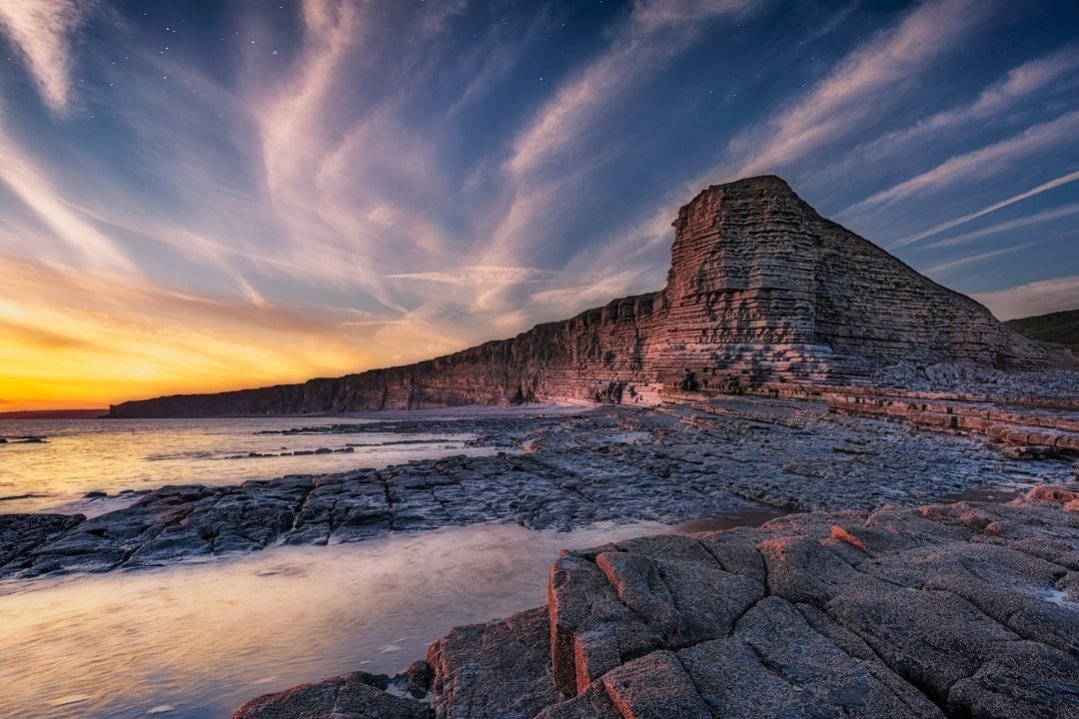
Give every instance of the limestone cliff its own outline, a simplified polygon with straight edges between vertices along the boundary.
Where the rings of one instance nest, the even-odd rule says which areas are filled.
[[[1050,352],[1001,324],[979,303],[932,282],[876,246],[819,215],[778,177],[764,176],[707,188],[679,211],[667,285],[662,291],[617,300],[564,321],[542,324],[511,339],[489,342],[454,354],[414,364],[297,384],[215,394],[166,397],[112,406],[111,417],[185,416],[338,412],[570,399],[619,402],[650,401],[664,388],[754,390],[793,385],[843,384],[868,378],[874,370],[897,362],[960,363],[1010,370],[1033,370],[1065,366],[1070,360]]]

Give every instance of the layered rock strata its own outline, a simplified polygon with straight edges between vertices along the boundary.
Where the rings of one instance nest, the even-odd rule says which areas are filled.
[[[1075,361],[1051,352],[1007,328],[973,300],[939,286],[869,242],[817,214],[777,177],[759,177],[707,188],[679,211],[667,285],[662,291],[617,300],[564,321],[539,325],[511,339],[491,342],[447,356],[410,365],[297,384],[208,395],[173,396],[112,406],[110,417],[276,414],[393,409],[568,399],[634,403],[656,401],[662,390],[676,387],[730,391],[762,391],[773,385],[840,383],[871,379],[875,371],[898,362],[955,363],[1009,370],[1028,370],[1075,366]]]
[[[1079,716],[1079,491],[1043,487],[1007,504],[960,503],[909,509],[791,515],[759,527],[690,536],[654,536],[563,554],[550,570],[548,606],[500,620],[455,629],[428,649],[432,706],[412,700],[413,715],[441,719],[511,717],[546,719],[621,719],[797,717],[1053,718]],[[377,701],[347,714],[327,701],[303,705],[308,718],[406,716],[382,711]],[[243,709],[233,719],[286,716],[267,712],[288,700],[288,693],[255,700],[260,712]]]
[[[1057,408],[1027,407],[1016,408],[952,397],[919,397],[915,395],[898,396],[863,392],[859,393],[831,393],[826,396],[827,405],[831,411],[854,415],[897,419],[932,431],[982,437],[999,446],[1004,453],[1016,459],[1038,459],[1058,455],[1079,456],[1079,414],[1073,411],[1062,411]]]

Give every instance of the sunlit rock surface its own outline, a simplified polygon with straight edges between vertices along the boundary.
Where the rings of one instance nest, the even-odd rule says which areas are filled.
[[[667,285],[662,291],[616,300],[568,320],[539,325],[511,339],[490,342],[450,355],[411,365],[304,383],[217,394],[177,396],[124,403],[110,408],[112,417],[193,416],[334,412],[574,399],[630,403],[654,402],[663,390],[682,386],[723,391],[766,391],[771,387],[877,381],[881,369],[897,363],[952,364],[1003,370],[1040,370],[1075,366],[1075,360],[1049,351],[998,322],[982,305],[932,282],[876,246],[819,215],[777,177],[752,178],[706,189],[679,211]]]
[[[677,717],[972,717],[1079,717],[1079,491],[1042,487],[1006,504],[960,503],[905,509],[789,515],[759,527],[690,536],[660,535],[583,550],[565,552],[551,568],[548,606],[489,623],[456,628],[428,650],[432,707],[412,700],[414,715],[442,719],[504,717],[635,719]],[[365,705],[367,713],[343,714],[328,700],[303,705],[308,717],[400,716],[376,698]],[[250,706],[287,706],[291,693],[257,699]],[[240,711],[236,717],[284,716]]]

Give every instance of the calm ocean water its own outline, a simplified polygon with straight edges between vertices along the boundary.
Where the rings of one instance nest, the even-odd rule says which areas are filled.
[[[146,570],[0,582],[0,716],[27,719],[75,719],[162,716],[172,719],[219,719],[253,696],[353,670],[395,673],[425,653],[427,644],[458,624],[483,621],[544,603],[547,567],[561,549],[660,531],[661,525],[599,526],[571,533],[533,532],[514,525],[458,527],[328,547],[273,547],[255,554]],[[387,466],[418,459],[494,452],[492,448],[465,446],[474,435],[439,431],[444,425],[432,417],[429,433],[368,432],[344,434],[261,434],[294,428],[373,420],[330,418],[276,418],[272,419],[0,421],[0,437],[44,437],[44,443],[0,443],[0,512],[53,511],[99,514],[134,501],[132,494],[106,499],[85,499],[86,492],[118,493],[184,483],[232,485],[246,480]],[[332,453],[293,455],[325,448]]]
[[[134,499],[84,500],[87,492],[106,492],[112,497],[125,490],[145,490],[172,484],[234,485],[250,479],[268,479],[285,475],[336,472],[369,467],[379,468],[416,459],[434,458],[455,454],[485,454],[493,450],[464,446],[471,435],[438,433],[439,422],[431,421],[431,433],[400,435],[388,432],[367,432],[359,434],[259,434],[292,428],[373,421],[360,419],[313,418],[136,420],[0,420],[0,435],[10,441],[0,445],[0,513],[55,511],[93,515],[117,508]],[[44,437],[44,443],[12,442],[18,437]],[[292,452],[331,449],[329,454],[287,455]]]
[[[427,645],[457,625],[484,621],[545,603],[547,569],[563,547],[594,545],[613,540],[663,531],[661,524],[599,526],[571,533],[535,532],[513,525],[457,527],[327,547],[279,547],[244,556],[143,571],[62,577],[17,583],[0,581],[0,716],[24,719],[132,719],[154,715],[172,719],[223,719],[251,697],[355,670],[396,673],[424,655]]]

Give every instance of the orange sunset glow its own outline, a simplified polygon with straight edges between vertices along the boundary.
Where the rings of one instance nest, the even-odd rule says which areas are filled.
[[[5,289],[20,300],[0,299],[0,335],[3,339],[4,367],[0,380],[1,411],[65,408],[101,408],[121,398],[230,389],[348,373],[373,362],[355,328],[372,324],[354,313],[328,308],[289,309],[255,305],[236,299],[219,300],[166,291],[127,279],[122,285],[56,268],[43,269],[5,261],[2,271],[11,283]],[[391,322],[369,330],[394,360],[409,361],[450,349],[450,341],[406,336]]]

